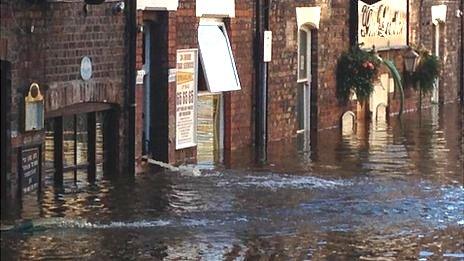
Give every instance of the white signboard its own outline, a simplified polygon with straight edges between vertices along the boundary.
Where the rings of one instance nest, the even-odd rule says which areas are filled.
[[[166,10],[170,11],[173,10],[177,10],[178,6],[178,0],[137,0],[137,9],[140,10]]]
[[[198,49],[184,49],[177,51],[177,61],[176,84],[176,149],[181,149],[196,146],[196,110],[197,88]]]
[[[383,49],[398,48],[407,46],[407,0],[383,0],[371,5],[367,4],[360,0],[358,2],[358,42],[363,44],[362,48],[372,48],[374,45],[376,49]]]

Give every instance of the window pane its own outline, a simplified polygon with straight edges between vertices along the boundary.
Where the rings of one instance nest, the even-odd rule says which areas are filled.
[[[200,25],[198,31],[198,35],[200,50],[201,60],[207,83],[210,92],[220,92],[225,91],[240,90],[240,86],[236,72],[235,64],[233,58],[226,36],[219,26],[215,25]]]
[[[88,138],[87,127],[87,115],[85,114],[80,114],[76,116],[77,130],[77,135],[76,139],[77,145],[77,164],[87,163]]]
[[[45,141],[45,171],[49,170],[54,168],[54,131],[53,126],[54,120],[47,120],[45,123],[46,134]]]
[[[304,130],[305,126],[304,125],[305,114],[304,116],[305,110],[304,106],[305,106],[304,88],[304,83],[300,83],[302,84],[298,84],[297,91],[297,102],[298,100],[297,107],[297,121],[298,130]]]
[[[298,72],[299,77],[297,78],[302,79],[307,79],[308,69],[307,60],[308,54],[307,56],[308,44],[308,35],[306,31],[300,29],[299,34],[299,62],[298,66],[299,74]]]
[[[97,180],[101,178],[103,173],[103,158],[104,154],[103,143],[103,130],[104,116],[104,112],[97,112],[96,115],[96,159],[97,167],[96,165],[97,171]]]
[[[64,117],[63,120],[63,141],[64,161],[64,166],[71,166],[75,165],[75,135],[74,116],[70,116],[68,117]]]

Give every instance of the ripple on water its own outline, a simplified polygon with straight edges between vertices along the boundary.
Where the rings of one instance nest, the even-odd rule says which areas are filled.
[[[332,188],[343,186],[349,186],[353,184],[347,180],[332,180],[324,179],[312,176],[302,176],[271,174],[263,176],[246,176],[242,177],[238,180],[224,181],[219,181],[217,186],[223,187],[227,187],[232,186],[250,188],[258,188],[274,190],[281,189],[300,189],[323,188],[327,189]]]

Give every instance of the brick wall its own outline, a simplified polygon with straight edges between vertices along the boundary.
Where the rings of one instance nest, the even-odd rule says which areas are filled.
[[[12,96],[11,121],[12,145],[15,150],[12,155],[12,162],[16,162],[17,149],[23,146],[40,145],[44,142],[43,132],[30,133],[24,133],[21,126],[22,118],[21,112],[23,104],[24,92],[31,82],[38,82],[45,94],[45,115],[53,111],[61,111],[68,106],[90,102],[94,102],[110,104],[117,110],[124,112],[125,94],[126,61],[127,51],[125,37],[125,16],[121,13],[113,14],[112,7],[114,3],[110,2],[99,5],[88,5],[88,12],[84,12],[84,6],[82,1],[61,1],[34,3],[20,0],[16,1],[1,0],[1,38],[6,39],[8,46],[6,58],[12,65]],[[89,56],[92,62],[93,77],[88,81],[82,81],[80,74],[80,64],[83,56]],[[119,129],[120,133],[119,147],[127,147],[127,139],[124,139],[128,127],[125,121],[119,119]],[[119,156],[122,169],[127,153],[122,149]],[[11,177],[16,178],[16,167],[12,166]]]
[[[253,21],[254,15],[253,2],[246,0],[236,1],[236,17],[224,19],[226,25],[240,80],[242,90],[224,94],[225,133],[224,142],[225,151],[229,151],[252,145],[253,139],[253,125],[252,121],[253,113]],[[195,0],[179,1],[179,7],[177,11],[168,12],[168,19],[167,23],[168,31],[167,41],[168,49],[166,61],[163,65],[166,73],[171,69],[176,69],[176,54],[178,49],[199,48],[197,34],[200,19],[196,17],[195,8]],[[168,161],[173,163],[190,162],[196,162],[196,147],[179,150],[175,150],[176,130],[176,83],[171,81],[168,85]],[[143,11],[144,18],[167,12]],[[138,63],[138,68],[141,68],[141,63]],[[143,41],[139,37],[138,42]],[[140,43],[137,49],[141,49]],[[141,50],[137,54],[140,56]]]
[[[336,81],[335,74],[337,62],[342,52],[348,50],[350,44],[349,31],[350,1],[273,1],[270,17],[270,29],[274,33],[273,50],[273,60],[269,66],[269,141],[275,141],[295,137],[297,126],[296,118],[297,84],[297,25],[295,7],[320,6],[322,11],[319,30],[311,30],[316,37],[313,49],[318,55],[312,55],[313,69],[312,95],[318,100],[312,106],[312,127],[321,130],[339,126],[341,115],[348,110],[357,111],[356,102],[351,102],[347,105],[340,104],[336,97]],[[448,6],[447,23],[443,27],[441,34],[443,55],[442,60],[443,65],[441,78],[440,101],[445,102],[455,101],[458,97],[460,69],[459,65],[460,31],[460,18],[455,17],[454,13],[458,8],[458,1],[445,1]],[[444,1],[427,1],[409,0],[409,7],[410,11],[409,38],[412,44],[423,44],[431,50],[433,42],[433,27],[431,23],[430,5],[441,4]],[[405,111],[412,111],[417,110],[419,94],[407,84],[405,90]],[[379,52],[382,57],[393,60],[401,74],[404,70],[403,65],[402,50],[392,50]],[[390,105],[389,112],[394,114],[399,112],[399,93],[394,93],[389,96]],[[426,94],[423,98],[423,106],[430,106],[430,95]],[[386,69],[382,67],[381,72],[389,73]]]

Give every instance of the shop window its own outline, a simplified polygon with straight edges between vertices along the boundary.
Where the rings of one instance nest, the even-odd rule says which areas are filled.
[[[198,38],[199,42],[201,63],[208,90],[213,93],[228,91],[239,90],[241,89],[238,75],[233,55],[225,28],[224,24],[219,20],[207,19],[202,19],[198,31]]]

